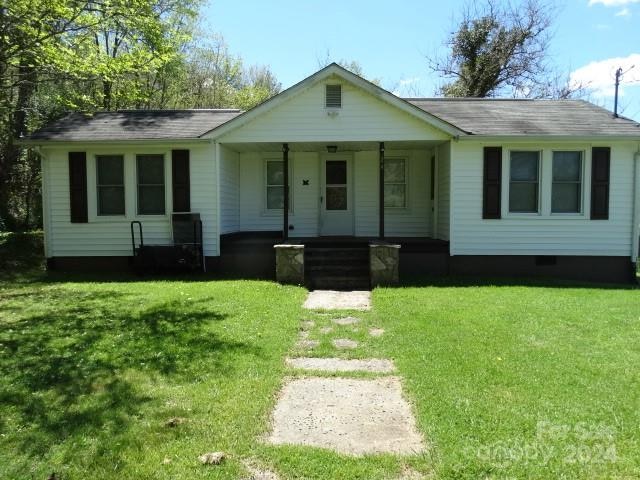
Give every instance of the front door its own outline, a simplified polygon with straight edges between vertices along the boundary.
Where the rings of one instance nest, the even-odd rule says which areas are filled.
[[[353,215],[354,210],[351,189],[351,162],[347,159],[323,159],[321,170],[322,184],[320,201],[321,211],[320,235],[349,236],[354,234]]]

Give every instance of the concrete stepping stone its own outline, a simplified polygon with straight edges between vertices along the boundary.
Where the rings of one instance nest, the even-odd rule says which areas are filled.
[[[307,298],[304,304],[304,308],[309,309],[336,310],[369,310],[371,307],[371,292],[367,291],[343,291],[321,290],[316,290],[309,293]]]
[[[297,343],[297,347],[300,348],[309,349],[313,349],[319,346],[320,342],[317,340],[304,339],[300,339]]]
[[[385,331],[381,328],[370,328],[369,331],[369,335],[373,337],[379,337],[383,335]]]
[[[363,371],[367,372],[386,373],[392,372],[396,369],[392,360],[382,359],[353,359],[349,360],[336,358],[309,358],[301,357],[299,358],[286,358],[286,364],[296,369],[331,372],[356,372]]]
[[[360,322],[360,319],[355,317],[349,316],[345,317],[332,319],[332,322],[338,325],[344,326],[348,325],[352,325],[356,324]]]
[[[347,339],[334,339],[332,342],[335,348],[342,349],[354,349],[358,347],[358,342],[353,340]]]
[[[332,332],[333,331],[333,327],[329,326],[324,326],[326,327],[323,327],[318,331],[322,334],[328,334]]]
[[[301,328],[304,330],[308,330],[312,329],[315,325],[315,322],[312,320],[306,320],[302,322]]]
[[[385,377],[376,379],[312,378],[292,379],[283,387],[272,417],[273,429],[268,439],[271,444],[292,444],[326,448],[342,453],[356,456],[379,453],[409,455],[423,452],[425,447],[422,437],[418,431],[409,405],[403,397],[400,380],[396,377]]]

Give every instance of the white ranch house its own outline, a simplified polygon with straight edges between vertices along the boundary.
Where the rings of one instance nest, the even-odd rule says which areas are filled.
[[[126,266],[132,257],[131,221],[141,221],[145,244],[171,244],[177,235],[172,229],[172,212],[196,212],[202,222],[203,257],[208,271],[228,271],[241,275],[273,276],[275,269],[274,243],[304,244],[307,282],[326,274],[330,282],[357,269],[360,277],[367,275],[352,264],[369,242],[387,241],[400,246],[400,274],[444,274],[535,275],[628,282],[637,261],[640,217],[640,124],[586,102],[574,100],[453,99],[401,99],[333,63],[250,111],[215,110],[103,112],[90,117],[74,113],[23,140],[39,148],[43,161],[45,251],[51,268],[92,270]]]

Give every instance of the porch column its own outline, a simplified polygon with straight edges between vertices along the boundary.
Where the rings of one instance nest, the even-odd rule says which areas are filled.
[[[384,142],[380,142],[379,147],[379,238],[383,240],[385,236],[384,213],[384,155],[385,149]]]
[[[283,167],[284,179],[283,192],[284,196],[283,217],[283,240],[286,241],[288,240],[289,223],[289,161],[288,154],[289,150],[288,143],[283,143],[282,152],[283,150]]]

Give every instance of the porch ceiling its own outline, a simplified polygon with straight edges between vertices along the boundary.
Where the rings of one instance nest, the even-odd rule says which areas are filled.
[[[289,149],[293,152],[316,152],[327,153],[327,145],[336,145],[338,152],[350,152],[368,150],[378,150],[379,146],[379,142],[293,142],[289,143]],[[272,142],[259,142],[257,143],[223,143],[221,144],[237,152],[274,152],[281,151],[282,147],[282,143]],[[408,141],[393,141],[385,142],[385,146],[386,150],[399,150],[430,149],[444,143],[443,141],[431,141],[412,140]]]

